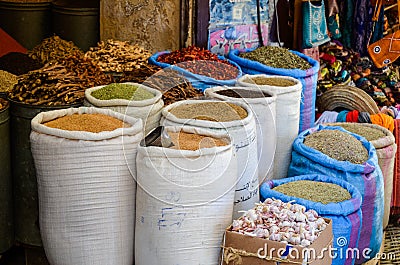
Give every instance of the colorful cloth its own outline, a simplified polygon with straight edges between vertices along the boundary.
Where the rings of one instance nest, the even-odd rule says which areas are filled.
[[[329,123],[333,123],[337,121],[337,117],[339,113],[335,111],[324,111],[315,123],[315,127],[316,126],[320,124]]]
[[[346,122],[351,122],[355,123],[358,122],[359,111],[357,110],[352,110],[354,111],[350,111],[346,116]]]
[[[349,111],[341,111],[338,115],[336,121],[337,122],[346,122],[346,117]]]
[[[360,112],[358,116],[358,123],[371,123],[370,114],[367,112]]]
[[[379,113],[380,114],[376,114],[370,115],[370,117],[372,124],[380,125],[381,126],[385,128],[386,128],[392,132],[393,132],[394,128],[394,119],[388,115],[387,114]]]

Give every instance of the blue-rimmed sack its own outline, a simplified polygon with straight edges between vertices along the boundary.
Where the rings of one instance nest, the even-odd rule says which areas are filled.
[[[222,56],[217,57],[222,60],[227,60],[232,66],[238,68],[238,74],[236,79],[226,80],[220,80],[209,77],[203,75],[195,74],[175,65],[170,64],[157,61],[158,57],[163,54],[170,53],[169,51],[162,51],[164,52],[159,52],[152,55],[148,60],[149,63],[158,66],[162,68],[170,68],[182,74],[191,82],[192,86],[196,88],[201,91],[203,91],[207,88],[217,86],[234,86],[236,82],[237,78],[242,77],[242,71],[239,65],[233,61],[229,60]]]
[[[281,179],[279,180],[271,180],[262,184],[260,188],[260,194],[263,202],[267,198],[273,198],[281,200],[285,202],[293,201],[304,206],[308,209],[313,209],[321,216],[332,220],[333,237],[333,254],[335,258],[333,260],[332,265],[353,265],[355,262],[355,257],[352,255],[346,255],[350,249],[356,249],[358,246],[362,217],[361,207],[362,199],[360,192],[352,185],[345,181],[327,176],[313,174],[315,175],[304,175]],[[345,189],[350,193],[351,199],[342,202],[325,204],[291,196],[286,195],[272,189],[276,187],[288,183],[301,180],[320,182],[336,184]]]
[[[296,139],[293,144],[292,159],[289,169],[288,175],[289,177],[307,174],[320,174],[329,176],[346,181],[353,185],[360,191],[363,201],[361,208],[363,217],[362,226],[359,243],[359,249],[360,253],[365,250],[371,249],[366,258],[361,253],[359,258],[356,262],[358,264],[372,258],[379,252],[382,240],[383,234],[384,193],[384,185],[382,172],[379,166],[376,151],[373,145],[364,138],[358,135],[349,132],[340,127],[327,126],[319,125],[319,126],[309,129],[301,133]],[[339,130],[350,134],[360,141],[364,147],[368,150],[369,158],[364,164],[353,164],[348,161],[338,161],[304,144],[304,140],[306,136],[320,130]]]
[[[289,51],[299,56],[308,62],[312,67],[306,70],[276,68],[265,65],[261,63],[243,58],[239,56],[240,53],[253,51],[255,49],[236,50],[229,51],[228,58],[239,65],[244,73],[253,75],[258,74],[289,76],[300,80],[302,84],[302,98],[300,106],[300,116],[299,133],[309,128],[314,126],[315,118],[315,112],[316,90],[317,85],[319,68],[320,68],[319,62],[304,54],[296,51]]]

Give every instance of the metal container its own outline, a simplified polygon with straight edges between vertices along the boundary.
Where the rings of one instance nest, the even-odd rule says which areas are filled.
[[[26,245],[38,246],[42,245],[39,227],[38,210],[38,195],[36,175],[33,158],[31,153],[30,144],[31,120],[40,112],[71,107],[77,107],[81,105],[59,106],[36,106],[10,101],[10,107],[11,159],[14,197],[14,213],[15,235],[15,240]]]
[[[14,244],[14,230],[13,213],[12,190],[11,165],[10,158],[10,142],[9,109],[8,105],[6,108],[0,111],[0,182],[0,254],[6,251]]]
[[[62,38],[73,42],[80,48],[85,51],[89,50],[89,48],[96,45],[100,38],[100,33],[99,10],[100,1],[96,0],[89,0],[85,1],[75,0],[59,0],[52,3],[52,21],[54,33]]]
[[[51,24],[51,1],[43,2],[21,2],[15,1],[13,2],[0,0],[0,27],[27,49],[32,49],[37,45],[45,38],[50,36],[52,31]]]

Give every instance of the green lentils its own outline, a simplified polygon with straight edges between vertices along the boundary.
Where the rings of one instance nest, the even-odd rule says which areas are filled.
[[[351,199],[350,193],[345,189],[336,184],[314,181],[304,180],[296,181],[283,184],[272,189],[276,191],[282,193],[286,195],[304,199],[325,204],[332,203],[338,203],[347,200]]]
[[[150,99],[154,97],[154,94],[139,86],[132,85],[128,84],[115,83],[108,85],[101,88],[92,92],[91,95],[96,98],[101,100],[122,99],[137,101],[140,101]]]
[[[334,125],[336,126],[340,126],[346,130],[358,135],[359,135],[367,139],[368,141],[372,141],[377,140],[381,138],[386,137],[386,134],[382,131],[378,129],[367,126],[366,126],[359,124],[342,124],[340,125]]]
[[[271,46],[264,46],[256,49],[250,52],[246,53],[240,53],[239,56],[243,58],[259,62],[265,65],[276,68],[291,69],[295,69],[308,70],[312,66],[305,60],[299,56],[291,52],[286,48],[277,47]]]
[[[265,77],[259,76],[255,76],[257,77],[246,78],[243,80],[244,82],[259,85],[266,85],[282,87],[286,87],[293,86],[296,84],[294,81],[287,79],[283,78]]]
[[[354,164],[362,164],[368,160],[368,150],[363,146],[361,142],[351,135],[347,133],[337,130],[322,130],[311,134],[305,137],[304,144],[325,154],[333,159],[340,161],[348,161]]]

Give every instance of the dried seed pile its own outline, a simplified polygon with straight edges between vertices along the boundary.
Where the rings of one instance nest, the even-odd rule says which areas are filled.
[[[319,151],[332,158],[339,161],[348,161],[354,164],[362,164],[368,160],[368,150],[363,146],[361,142],[351,135],[347,133],[337,130],[320,130],[322,131],[315,132],[305,137],[304,144]]]
[[[0,70],[0,93],[3,92],[7,92],[11,90],[16,83],[17,85],[18,79],[18,77],[6,71]]]
[[[78,48],[72,41],[67,41],[55,35],[51,37],[44,39],[41,43],[36,46],[30,51],[27,53],[30,57],[42,63],[43,65],[52,62],[56,63],[60,63],[63,59],[67,58],[72,55],[83,57],[84,55],[83,51]]]
[[[213,121],[220,122],[227,122],[231,121],[244,119],[248,115],[245,109],[235,104],[223,102],[205,102],[193,104],[183,104],[170,109],[171,113],[178,118],[183,119],[192,119]]]
[[[259,62],[265,65],[276,68],[291,69],[297,69],[306,70],[312,67],[307,61],[295,54],[291,52],[286,48],[270,46],[264,46],[256,49],[250,52],[244,53],[240,53],[239,56],[246,59]]]
[[[122,99],[137,101],[140,101],[153,98],[154,94],[148,91],[142,87],[139,87],[134,85],[117,83],[113,83],[92,92],[91,95],[96,98],[101,100]]]
[[[119,82],[131,82],[142,83],[147,86],[161,91],[163,93],[163,97],[164,105],[168,105],[178,101],[195,98],[199,98],[203,96],[203,93],[193,87],[189,81],[180,73],[171,69],[162,69],[156,66],[151,65],[147,65],[139,69],[129,72],[124,73]]]
[[[301,180],[282,184],[272,189],[276,191],[282,193],[286,195],[304,199],[325,204],[332,203],[338,203],[347,200],[351,199],[350,193],[345,189],[336,184],[322,182],[316,181]]]
[[[90,50],[85,53],[85,57],[89,57],[97,63],[98,63],[103,72],[117,72],[117,73],[133,71],[133,70],[141,68],[147,64],[148,59],[151,55],[151,53],[143,48],[137,45],[132,45],[126,41],[111,40],[103,41],[99,42],[96,47],[91,47]]]
[[[256,76],[250,78],[248,77],[243,80],[244,82],[252,84],[261,85],[267,85],[272,86],[285,87],[294,86],[296,83],[293,81],[288,79],[280,78],[268,77]]]
[[[225,80],[236,79],[239,71],[236,67],[231,64],[226,60],[222,60],[218,58],[218,56],[203,48],[193,46],[189,46],[189,47],[178,50],[160,55],[157,59],[157,61],[170,64],[172,65],[179,64],[178,66],[192,73],[201,75],[213,78],[219,80]]]
[[[362,136],[368,140],[368,141],[372,141],[377,140],[381,138],[386,137],[386,134],[382,131],[378,129],[369,127],[368,126],[364,126],[361,124],[354,123],[350,124],[345,124],[339,125],[346,130],[358,135]]]
[[[229,97],[236,98],[257,98],[272,97],[268,93],[256,90],[242,89],[228,89],[224,90],[216,91],[217,94]]]
[[[222,146],[226,146],[228,144],[227,143],[220,139],[215,138],[207,136],[190,133],[182,132],[168,132],[169,135],[171,140],[174,145],[170,148],[174,149],[187,150],[193,150],[191,151],[197,150],[203,148],[210,148]]]
[[[42,67],[43,65],[37,60],[35,60],[31,58],[26,54],[17,52],[12,52],[7,54],[0,57],[0,70],[3,70],[18,76],[24,74],[28,73],[30,71],[36,70]]]
[[[116,118],[107,115],[101,114],[74,114],[62,117],[42,124],[48,127],[64,130],[73,131],[85,131],[90,132],[97,133],[105,131],[112,131],[121,128],[128,127],[128,125],[122,121]]]
[[[6,108],[9,104],[9,102],[7,100],[0,98],[0,111]]]
[[[234,220],[230,230],[249,236],[267,239],[307,247],[313,243],[318,238],[321,233],[328,225],[324,219],[318,215],[316,211],[311,209],[307,211],[305,207],[299,204],[285,203],[279,200],[268,198],[262,203],[258,203],[255,208],[248,211],[241,217],[237,220]]]

